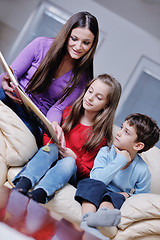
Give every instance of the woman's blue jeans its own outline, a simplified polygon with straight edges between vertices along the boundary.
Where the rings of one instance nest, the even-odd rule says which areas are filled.
[[[13,110],[29,129],[32,133],[35,136],[38,147],[41,147],[42,145],[43,137],[43,133],[41,129],[28,114],[22,107],[21,105],[17,104],[8,97],[4,92],[2,88],[0,88],[0,100],[6,105]]]
[[[41,148],[36,154],[27,164],[18,175],[14,178],[13,183],[16,185],[18,179],[23,176],[29,178],[31,182],[33,188],[35,185],[35,189],[40,188],[44,189],[47,194],[47,197],[46,202],[50,200],[54,195],[54,194],[57,190],[61,188],[68,182],[69,182],[74,185],[76,184],[76,175],[77,169],[75,161],[72,157],[68,157],[58,160],[58,148],[55,144],[51,144],[49,145],[50,151],[46,152]],[[52,164],[55,163],[54,167]]]

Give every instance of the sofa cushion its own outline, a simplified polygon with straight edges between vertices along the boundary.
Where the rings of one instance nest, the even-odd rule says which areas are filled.
[[[160,219],[146,219],[148,220],[144,220],[137,222],[134,223],[124,230],[119,230],[117,234],[113,239],[116,240],[153,240],[159,240],[160,238]]]
[[[81,206],[78,202],[74,200],[74,196],[76,191],[76,188],[71,185],[67,183],[63,188],[57,191],[53,199],[51,200],[46,204],[44,206],[51,210],[52,210],[59,214],[64,218],[68,220],[73,223],[79,224],[81,220]]]
[[[160,194],[160,184],[156,184],[160,182],[160,175],[159,171],[160,167],[160,149],[156,147],[154,147],[147,151],[142,153],[141,156],[148,165],[151,173],[152,178],[151,179],[151,193]]]
[[[2,157],[0,155],[0,186],[2,186],[4,182],[5,182],[7,178],[8,168],[5,162],[4,162]]]
[[[0,142],[0,150],[1,156],[6,164],[9,166],[21,166],[25,164],[33,155],[37,150],[37,147],[35,139],[33,135],[20,118],[7,106],[1,101],[0,102],[0,137],[1,141]]]
[[[13,187],[15,186],[12,184],[13,177],[14,178],[22,169],[22,167],[10,167],[8,171],[7,178],[9,184]]]
[[[121,208],[121,216],[122,216],[120,224],[119,223],[118,227],[123,230],[130,226],[132,224],[136,222],[143,221],[143,220],[160,219],[160,195],[152,194],[138,194],[140,195],[136,195],[129,198],[125,201]]]
[[[0,102],[0,139],[1,139],[0,144],[0,171],[1,169],[0,176],[1,174],[0,181],[0,185],[1,187],[6,180],[7,170],[8,166],[21,166],[25,164],[33,155],[37,151],[37,147],[35,139],[33,135],[20,118],[8,107],[1,101]]]

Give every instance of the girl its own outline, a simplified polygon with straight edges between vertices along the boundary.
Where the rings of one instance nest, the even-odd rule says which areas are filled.
[[[93,59],[98,41],[99,31],[97,19],[94,16],[87,12],[79,12],[71,17],[62,28],[56,38],[39,37],[34,40],[27,46],[24,49],[15,60],[12,64],[11,67],[22,88],[37,106],[48,118],[52,124],[55,131],[58,124],[61,122],[62,113],[66,106],[70,106],[80,95],[89,81],[93,78]],[[23,109],[21,106],[21,100],[14,95],[14,91],[10,84],[10,78],[6,75],[2,74],[0,77],[0,84],[3,88],[0,88],[0,98],[3,102],[14,110],[36,137],[38,141],[41,135],[38,128],[34,122]]]
[[[40,203],[45,203],[53,197],[56,191],[62,187],[68,182],[75,186],[80,179],[87,178],[90,176],[90,171],[93,166],[94,159],[97,154],[99,149],[106,144],[110,146],[112,142],[112,129],[115,112],[121,95],[121,85],[113,78],[109,75],[105,74],[99,76],[91,81],[84,92],[79,99],[75,102],[73,106],[66,108],[64,112],[62,125],[63,133],[61,138],[63,147],[58,148],[54,143],[50,144],[49,147],[50,151],[45,151],[42,147],[33,158],[28,163],[23,171],[18,174],[13,181],[18,191],[29,196],[31,198]],[[48,142],[49,138],[45,134],[44,139],[44,143]],[[34,187],[37,184],[35,188],[32,192],[28,192],[29,189]]]

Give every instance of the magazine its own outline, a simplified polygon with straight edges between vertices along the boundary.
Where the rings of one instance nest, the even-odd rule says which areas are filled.
[[[58,144],[59,143],[54,130],[51,123],[46,117],[33,102],[28,96],[22,89],[13,73],[11,69],[7,64],[1,52],[0,53],[0,62],[2,66],[4,72],[8,74],[10,78],[12,85],[12,86],[14,89],[15,94],[18,98],[22,100],[24,106],[28,113],[37,123],[43,130],[46,133],[51,137],[52,137],[53,141]]]

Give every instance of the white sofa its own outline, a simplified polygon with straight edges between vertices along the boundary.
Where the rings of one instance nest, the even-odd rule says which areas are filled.
[[[160,240],[160,183],[160,149],[154,147],[146,152],[141,154],[144,161],[146,161],[149,166],[152,175],[151,188],[151,194],[144,194],[136,195],[126,200],[121,209],[121,213],[122,217],[121,222],[117,227],[111,227],[101,228],[100,231],[111,239],[118,240],[130,240],[134,239],[141,240]],[[2,150],[2,146],[4,147],[3,156],[1,151],[0,160],[0,176],[4,175],[0,179],[0,185],[5,185],[9,187],[13,187],[12,182],[13,177],[20,171],[22,167],[32,156],[37,150],[34,137],[28,130],[18,117],[8,108],[4,104],[0,102],[1,116],[3,111],[3,120],[0,115],[0,135],[6,138],[0,141],[0,149]],[[56,212],[64,218],[79,225],[81,218],[81,207],[79,203],[74,200],[74,197],[76,189],[68,183],[63,188],[58,191],[53,199],[43,206],[49,209],[51,213]],[[6,114],[6,120],[11,117],[12,121],[7,121],[7,125],[3,123]],[[118,128],[114,127],[114,133]],[[12,127],[14,130],[10,131]]]

